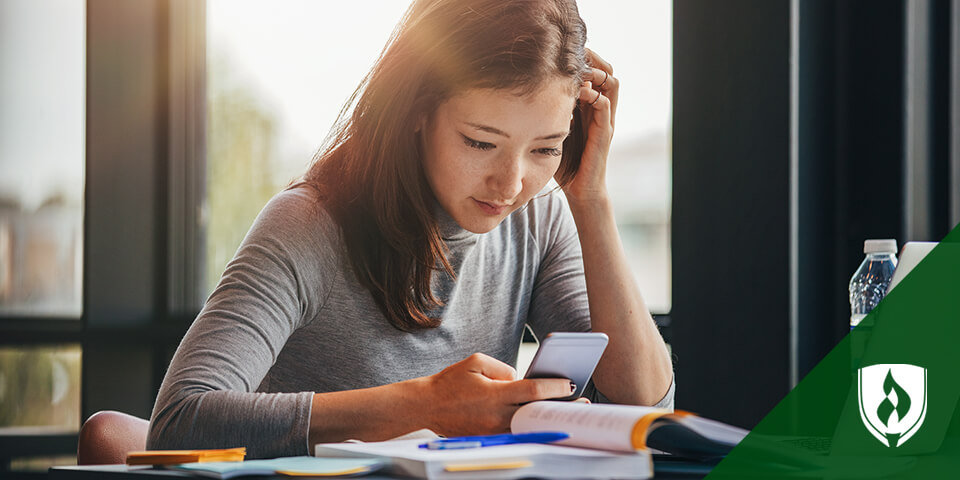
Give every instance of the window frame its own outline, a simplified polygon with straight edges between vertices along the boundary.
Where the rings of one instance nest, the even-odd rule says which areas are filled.
[[[203,228],[199,206],[203,198],[205,142],[205,1],[193,0],[86,0],[86,80],[82,311],[80,317],[0,316],[0,346],[46,346],[78,343],[82,348],[81,421],[100,410],[119,410],[147,419],[171,356],[200,308],[197,270],[202,251]],[[0,472],[8,471],[14,458],[75,454],[78,431],[45,427],[0,429]]]

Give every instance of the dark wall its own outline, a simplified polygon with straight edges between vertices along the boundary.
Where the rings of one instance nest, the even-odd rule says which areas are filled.
[[[676,407],[750,428],[788,392],[789,247],[790,115],[790,0],[745,0],[727,1],[677,0],[674,4],[673,196],[672,241],[673,269],[673,295],[672,328],[677,382]]]
[[[863,240],[871,238],[903,238],[904,196],[902,165],[904,154],[904,3],[898,0],[860,1],[807,0],[800,2],[799,87],[799,150],[798,281],[798,364],[801,379],[849,330],[848,281],[863,258]]]

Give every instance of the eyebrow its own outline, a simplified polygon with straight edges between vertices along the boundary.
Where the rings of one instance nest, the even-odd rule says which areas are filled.
[[[494,127],[468,122],[463,122],[466,124],[478,130],[502,136],[506,138],[510,138],[510,135]],[[544,136],[538,137],[533,140],[548,140],[560,138],[564,138],[569,135],[569,130],[564,132],[560,132]]]

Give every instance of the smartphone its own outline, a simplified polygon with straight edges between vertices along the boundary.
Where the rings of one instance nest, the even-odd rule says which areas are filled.
[[[542,340],[536,353],[524,378],[568,378],[576,384],[576,390],[569,396],[553,400],[572,400],[580,397],[607,345],[609,340],[607,334],[596,332],[555,332],[548,335]]]

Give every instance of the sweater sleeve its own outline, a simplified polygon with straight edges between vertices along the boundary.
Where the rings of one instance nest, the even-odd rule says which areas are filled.
[[[531,233],[541,252],[541,258],[533,290],[528,322],[538,340],[553,331],[592,331],[581,248],[575,222],[567,204],[558,191],[540,200],[531,214],[535,216],[531,223]],[[584,396],[597,403],[612,403],[590,382],[584,390]],[[673,408],[675,386],[673,382],[665,395],[655,406],[659,408]]]
[[[308,269],[336,272],[336,256],[322,254],[332,249],[329,219],[307,190],[295,189],[278,194],[261,211],[233,259],[228,265],[218,285],[179,345],[161,385],[151,418],[147,449],[168,449],[246,447],[249,459],[308,454],[308,431],[313,392],[279,393],[256,393],[259,385],[276,360],[290,335],[308,319],[314,318],[332,281],[315,272],[304,282]]]

